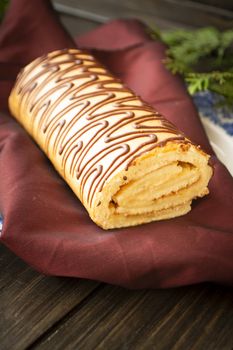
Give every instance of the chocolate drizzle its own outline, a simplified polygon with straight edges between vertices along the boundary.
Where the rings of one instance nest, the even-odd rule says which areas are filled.
[[[81,200],[85,199],[91,207],[96,191],[101,191],[106,181],[119,169],[127,169],[137,157],[169,141],[178,141],[187,142],[184,136],[169,122],[163,118],[160,114],[134,94],[131,90],[126,88],[119,80],[115,78],[89,54],[75,49],[67,49],[44,56],[34,61],[21,72],[16,83],[16,90],[20,97],[20,116],[26,110],[30,119],[29,130],[36,139],[39,134],[42,141],[42,146],[48,156],[57,155],[62,169],[62,176],[76,178],[79,183]]]

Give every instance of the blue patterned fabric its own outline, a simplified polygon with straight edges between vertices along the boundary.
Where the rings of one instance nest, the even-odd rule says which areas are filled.
[[[230,135],[233,136],[233,106],[227,106],[221,105],[223,98],[216,94],[207,91],[205,92],[196,93],[193,98],[195,104],[198,109],[199,113],[206,118],[210,119],[211,121],[220,126]]]

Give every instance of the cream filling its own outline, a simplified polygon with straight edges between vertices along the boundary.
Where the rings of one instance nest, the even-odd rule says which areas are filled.
[[[182,145],[171,143],[162,148],[157,148],[136,159],[134,163],[129,166],[128,170],[120,171],[106,183],[102,192],[96,194],[96,209],[93,216],[97,223],[105,229],[136,225],[156,220],[162,220],[176,217],[185,214],[191,210],[191,206],[192,200],[198,197],[202,197],[209,192],[207,186],[213,171],[208,164],[208,156],[192,145]]]
[[[191,164],[177,161],[163,166],[160,168],[147,173],[140,178],[132,181],[127,184],[122,186],[118,192],[113,196],[111,205],[115,207],[115,212],[119,214],[128,215],[146,214],[155,211],[160,211],[172,207],[178,206],[185,203],[189,204],[192,199],[195,195],[199,186],[199,182],[200,174],[197,168]]]

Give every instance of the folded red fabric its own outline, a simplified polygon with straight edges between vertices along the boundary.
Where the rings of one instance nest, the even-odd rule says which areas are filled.
[[[210,184],[210,195],[194,203],[192,211],[185,216],[170,220],[152,223],[136,227],[105,232],[94,224],[79,201],[64,182],[56,173],[44,155],[21,127],[16,123],[7,110],[7,98],[19,69],[33,59],[47,52],[67,47],[79,47],[91,50],[96,57],[138,94],[154,106],[191,138],[208,152],[213,153],[200,123],[197,112],[180,79],[171,75],[165,68],[162,62],[165,48],[160,42],[151,40],[145,30],[145,26],[134,20],[118,20],[102,26],[78,38],[75,43],[61,25],[48,0],[29,1],[25,0],[13,0],[0,30],[0,101],[1,105],[0,126],[0,211],[4,219],[1,241],[21,258],[38,270],[46,274],[72,276],[97,280],[132,288],[145,288],[168,287],[208,281],[212,281],[229,284],[233,282],[233,178],[213,154],[214,175]]]

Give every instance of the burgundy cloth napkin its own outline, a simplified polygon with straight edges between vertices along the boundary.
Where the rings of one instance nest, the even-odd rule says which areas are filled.
[[[81,204],[61,178],[56,173],[44,155],[26,133],[14,120],[7,111],[7,98],[19,68],[46,52],[67,47],[75,47],[75,43],[63,28],[47,0],[30,1],[26,0],[13,0],[0,30],[0,100],[1,104],[0,127],[0,210],[4,220],[1,241],[21,258],[38,270],[46,274],[72,276],[97,280],[132,288],[144,288],[167,287],[196,283],[203,281],[212,281],[229,284],[233,282],[233,179],[223,165],[213,156],[214,176],[210,184],[210,195],[194,202],[192,211],[183,217],[130,228],[114,230],[106,232],[94,224]],[[162,60],[164,56],[164,46],[159,42],[152,41],[146,33],[144,25],[134,20],[118,20],[105,25],[77,39],[76,44],[80,47],[91,50],[96,57],[138,94],[154,106],[191,138],[209,152],[213,153],[201,125],[195,108],[180,79],[171,75],[164,67]]]

